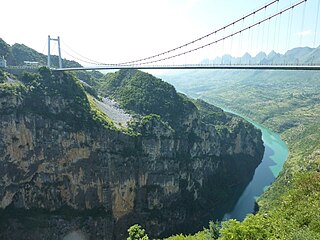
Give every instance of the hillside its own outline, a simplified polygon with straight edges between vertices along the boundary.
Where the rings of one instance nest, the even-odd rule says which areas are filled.
[[[6,58],[8,66],[22,66],[24,65],[24,61],[33,61],[38,62],[42,65],[46,65],[47,61],[47,56],[34,50],[23,44],[15,43],[15,44],[11,46],[5,42],[1,37],[0,40],[0,56],[4,56]],[[64,66],[74,67],[78,67],[82,65],[74,61],[70,61],[63,58],[63,62]],[[57,67],[58,67],[58,56],[53,55],[52,58],[52,66]]]
[[[122,107],[130,111],[143,115],[156,114],[161,116],[164,120],[169,122],[174,128],[178,128],[190,112],[196,111],[195,105],[186,97],[180,94],[178,94],[173,86],[149,74],[134,70],[121,70],[115,73],[110,73],[105,76],[105,78],[101,79],[102,85],[96,90],[101,94],[113,98],[119,102]]]
[[[0,174],[0,239],[18,239],[23,235],[25,239],[62,239],[70,234],[79,234],[92,239],[124,239],[127,235],[127,229],[136,222],[144,225],[151,237],[158,238],[181,232],[196,232],[213,217],[218,218],[231,209],[241,193],[252,177],[255,169],[262,159],[264,149],[261,138],[261,133],[250,124],[203,101],[194,101],[179,93],[169,84],[148,74],[138,71],[122,70],[94,80],[93,87],[79,80],[75,74],[56,72],[41,66],[37,71],[15,74],[0,69],[0,161],[2,166]],[[130,115],[127,122],[120,122],[113,116],[109,116],[113,110],[123,117]],[[101,111],[103,107],[114,103],[112,110]],[[108,102],[99,97],[98,93],[103,97],[108,97]],[[92,79],[93,73],[88,74]]]
[[[244,222],[229,221],[223,224],[219,239],[320,239],[320,204],[319,199],[320,187],[319,183],[320,175],[320,122],[320,78],[318,72],[258,71],[205,71],[199,72],[195,71],[190,73],[186,72],[180,75],[162,76],[180,90],[191,96],[201,98],[211,103],[216,104],[240,113],[278,132],[287,143],[289,147],[289,156],[279,177],[258,201],[260,209],[258,214],[247,217]],[[319,57],[318,49],[307,49],[289,50],[285,55],[293,59],[305,60],[307,55],[312,55],[315,59]]]
[[[22,76],[23,72],[27,70],[18,68],[26,64],[23,61],[38,62],[40,66],[46,66],[47,62],[47,55],[40,53],[29,47],[23,44],[16,43],[11,46],[7,43],[0,37],[0,57],[4,56],[7,61],[8,68],[7,70],[16,75]],[[74,73],[78,78],[92,86],[94,86],[97,78],[98,79],[104,76],[100,71],[78,71]],[[80,67],[81,65],[77,62],[68,60],[63,58],[62,63],[64,67]],[[52,54],[51,59],[51,63],[52,67],[59,67],[59,61],[58,56]],[[30,69],[27,71],[32,71]]]

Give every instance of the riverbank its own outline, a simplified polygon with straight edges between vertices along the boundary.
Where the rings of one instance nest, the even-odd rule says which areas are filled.
[[[246,215],[254,212],[257,198],[263,194],[266,190],[275,180],[281,171],[286,160],[287,160],[289,151],[287,146],[285,142],[281,139],[279,135],[273,132],[269,129],[240,114],[234,112],[227,109],[222,109],[225,111],[236,115],[243,118],[252,124],[257,128],[261,130],[262,134],[262,139],[264,143],[265,148],[265,152],[262,161],[255,171],[253,178],[244,191],[238,200],[234,208],[231,212],[225,214],[222,220],[235,219],[242,221],[246,216]]]

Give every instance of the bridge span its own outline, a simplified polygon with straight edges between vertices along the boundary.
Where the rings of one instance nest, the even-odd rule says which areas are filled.
[[[234,65],[222,64],[224,65],[216,64],[189,64],[187,65],[105,65],[97,66],[81,67],[59,68],[52,68],[52,70],[57,71],[70,71],[93,70],[109,70],[132,69],[137,69],[141,70],[148,69],[178,70],[189,70],[204,69],[227,70],[276,70],[307,71],[320,71],[320,65],[240,65]]]
[[[316,71],[320,70],[320,48],[315,48],[316,44],[319,18],[320,2],[319,3],[316,18],[310,22],[315,22],[313,47],[314,51],[304,54],[311,48],[307,47],[302,47],[302,38],[304,31],[305,10],[307,0],[297,0],[279,6],[279,0],[270,0],[270,2],[246,15],[207,34],[186,43],[177,46],[166,51],[158,51],[158,53],[150,56],[137,59],[118,62],[104,62],[93,60],[80,54],[68,47],[73,53],[69,54],[66,50],[62,51],[79,62],[85,63],[86,67],[62,67],[60,44],[60,38],[55,39],[48,36],[48,66],[50,69],[50,41],[58,41],[59,59],[59,67],[52,69],[56,71],[106,70],[133,69],[147,70],[151,69],[176,70],[200,69],[241,70],[261,70]],[[292,44],[293,39],[296,46],[299,40],[299,46],[286,51],[284,55],[278,54],[273,50],[278,49],[288,49]],[[301,24],[301,32],[293,34],[291,30],[293,24]],[[230,53],[239,51],[245,53],[240,57],[233,58]],[[251,57],[250,51],[260,52],[255,57]],[[223,61],[225,55],[231,56],[231,60]],[[300,6],[299,18],[294,14],[298,8]],[[220,58],[217,53],[220,51],[226,53]],[[299,57],[293,58],[292,56],[299,51]],[[279,48],[280,40],[283,40],[282,47]],[[264,52],[270,52],[269,56]],[[78,57],[73,56],[75,52]],[[207,61],[200,60],[205,58]]]

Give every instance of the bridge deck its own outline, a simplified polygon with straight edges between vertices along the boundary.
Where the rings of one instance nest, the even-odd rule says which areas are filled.
[[[69,71],[92,70],[108,70],[131,69],[141,69],[139,70],[148,69],[203,69],[207,69],[242,70],[282,70],[301,71],[320,70],[320,65],[216,65],[204,64],[206,65],[200,64],[194,64],[190,65],[104,65],[85,67],[58,68],[52,70],[59,71]]]

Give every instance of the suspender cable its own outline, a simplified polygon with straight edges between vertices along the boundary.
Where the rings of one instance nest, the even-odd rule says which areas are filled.
[[[316,47],[316,43],[317,33],[318,27],[319,15],[320,5],[320,1],[318,1],[318,6],[317,10],[316,23],[315,29],[314,40],[313,46],[314,48]]]
[[[259,48],[259,43],[260,41],[259,40],[260,34],[261,24],[257,30],[257,34],[255,43],[256,43],[256,46],[253,47],[256,47],[257,51]],[[255,51],[255,48],[251,49],[254,51]],[[258,50],[257,52],[254,54],[258,54]]]
[[[126,62],[118,63],[118,65],[131,64],[148,60],[154,58],[162,56],[172,52],[188,46],[204,39],[214,34],[232,26],[237,23],[265,9],[273,5],[274,4],[279,2],[279,0],[275,0],[271,2],[260,8],[233,22],[210,33],[192,41],[172,49],[149,57],[143,58],[136,60]]]
[[[47,45],[47,41],[45,41],[44,46],[42,52],[42,54],[45,54],[45,52]]]
[[[288,49],[289,45],[290,38],[291,34],[291,30],[293,17],[292,18],[293,12],[293,8],[289,13],[288,21],[287,30],[287,34],[286,45],[286,49]],[[292,1],[293,0],[290,0],[290,5]]]
[[[232,55],[233,45],[233,38],[231,38],[230,47],[230,55]],[[234,24],[232,28],[232,33],[234,33]]]
[[[271,23],[270,19],[268,19],[268,25],[267,36],[267,40],[266,45],[267,43],[267,50],[269,48],[269,44],[270,34],[269,35],[270,31],[270,27]]]
[[[281,20],[282,12],[279,17],[279,23],[278,32],[278,36],[276,48],[278,49],[279,48],[279,44],[281,31]]]
[[[95,62],[93,62],[86,60],[81,59],[70,53],[64,49],[61,49],[64,51],[62,52],[69,56],[75,60],[79,61],[80,62],[86,63],[94,65],[97,63]]]
[[[306,4],[304,4],[303,11],[302,21],[301,26],[301,30],[300,39],[299,46],[302,47],[303,32],[304,28],[305,13],[306,8]],[[303,1],[306,3],[307,0]]]
[[[242,49],[242,44],[244,36],[244,33],[243,35],[241,31],[239,34],[240,38],[240,45],[239,49]],[[242,25],[242,30],[244,27],[244,20],[243,18]],[[240,65],[241,63],[241,59],[242,59],[240,56]]]
[[[223,38],[222,43],[222,51],[221,64],[223,64],[223,62],[224,54],[223,56],[224,50],[224,45],[225,41],[224,43],[225,35],[225,29],[224,29],[223,33],[223,37],[222,40]]]
[[[207,47],[225,40],[235,35],[239,34],[244,31],[247,31],[257,26],[282,14],[305,2],[307,1],[305,0],[303,0],[269,17],[251,25],[247,27],[229,35],[224,37],[217,40],[201,46],[182,53],[177,54],[167,57],[156,60],[140,63],[138,63],[134,65],[127,65],[117,64],[115,65],[129,66],[133,66],[137,65],[139,66],[147,64],[154,63],[162,61],[167,60],[186,54],[196,51],[205,47]]]
[[[263,24],[262,37],[262,50],[264,46],[264,41],[265,43],[264,39],[265,35],[265,23]],[[264,18],[266,18],[266,10],[265,8],[264,14]]]
[[[250,48],[252,51],[253,41],[254,32],[251,28],[249,34],[250,36],[251,34],[251,39],[249,40],[251,40],[250,44]],[[255,13],[253,16],[252,25],[255,21]]]
[[[78,55],[80,58],[77,57],[75,57],[69,53],[68,54],[68,55],[73,57],[78,60],[83,62],[92,64],[96,64],[100,65],[101,63],[97,61],[90,59],[80,54],[72,49],[67,43],[63,41],[63,44],[71,51],[75,54]],[[79,59],[81,58],[82,58],[83,59]],[[65,49],[64,51],[66,51]]]
[[[273,50],[275,50],[276,39],[277,33],[276,35],[277,25],[277,21],[275,21],[275,26],[274,35]],[[279,1],[277,4],[277,11],[278,13],[279,5]]]

